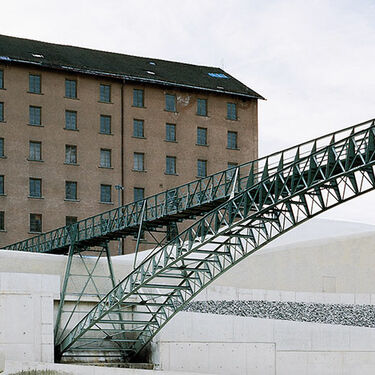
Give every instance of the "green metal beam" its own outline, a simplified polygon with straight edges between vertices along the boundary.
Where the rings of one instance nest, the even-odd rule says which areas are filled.
[[[263,163],[264,169],[257,168],[258,178],[254,180],[254,184],[242,189],[233,197],[198,220],[175,238],[148,257],[131,273],[111,290],[73,329],[62,341],[57,350],[64,355],[76,347],[78,340],[85,337],[89,338],[93,331],[100,332],[100,324],[110,321],[117,325],[113,312],[131,304],[141,310],[148,307],[149,319],[140,321],[131,320],[136,327],[143,326],[134,342],[122,342],[121,348],[132,353],[139,353],[160,330],[177,312],[206,286],[240,261],[279,236],[315,216],[327,210],[374,189],[374,122],[368,122],[367,126],[357,131],[354,127],[345,137],[340,137],[338,132],[326,138],[329,142],[324,146],[317,146],[318,142],[312,142],[310,152],[303,152],[303,147],[297,147],[292,162],[286,163],[284,153],[279,154],[280,158],[274,169],[270,168],[268,159]],[[175,276],[175,283],[170,279],[168,285],[161,283],[161,279],[172,270],[171,276]],[[147,300],[139,300],[139,296],[145,296],[149,289],[157,291]],[[108,339],[105,345],[111,345]],[[159,288],[164,293],[157,293]],[[119,332],[126,333],[119,328]],[[125,335],[124,340],[130,338]]]

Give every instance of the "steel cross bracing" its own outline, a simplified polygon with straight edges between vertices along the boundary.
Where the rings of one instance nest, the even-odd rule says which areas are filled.
[[[104,241],[113,240],[129,236],[137,235],[141,224],[148,230],[153,231],[163,226],[173,225],[177,222],[205,214],[221,204],[233,194],[243,191],[262,178],[264,169],[270,174],[277,171],[279,161],[282,157],[284,165],[290,164],[297,158],[309,155],[314,147],[318,149],[327,146],[333,136],[337,141],[345,138],[350,134],[361,130],[369,126],[371,122],[366,122],[339,131],[273,154],[206,177],[154,195],[137,202],[133,202],[106,212],[82,220],[75,224],[66,226],[7,246],[3,249],[19,251],[61,253],[68,254],[70,245],[72,245],[71,238],[75,239],[74,245],[85,246],[99,246]]]
[[[372,121],[362,130],[354,132],[339,140],[333,135],[328,145],[321,148],[314,144],[309,155],[301,157],[298,153],[292,163],[285,164],[282,154],[277,167],[271,174],[266,162],[259,180],[204,216],[165,245],[157,249],[103,298],[70,332],[56,348],[59,355],[87,356],[99,352],[114,356],[126,355],[130,358],[140,352],[166,323],[188,302],[211,282],[237,263],[275,238],[311,218],[331,208],[374,189],[375,185],[375,129]],[[123,314],[120,320],[118,314]]]

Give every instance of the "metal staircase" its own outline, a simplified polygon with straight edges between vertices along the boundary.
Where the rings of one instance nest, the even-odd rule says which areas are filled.
[[[140,353],[167,322],[204,288],[227,270],[280,235],[313,217],[329,209],[374,189],[375,185],[375,124],[372,120],[297,146],[190,183],[134,203],[82,221],[62,240],[64,228],[59,228],[59,235],[46,234],[29,242],[30,251],[49,252],[65,252],[69,249],[69,260],[74,252],[94,246],[104,246],[108,241],[130,233],[140,233],[142,229],[150,230],[202,215],[184,230],[176,230],[157,243],[148,256],[134,270],[115,286],[67,333],[59,336],[55,343],[57,356],[86,357],[101,355],[122,360],[130,360]],[[28,250],[26,241],[7,247],[16,250]]]

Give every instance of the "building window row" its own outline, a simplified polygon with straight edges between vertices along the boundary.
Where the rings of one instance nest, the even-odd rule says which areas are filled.
[[[42,161],[42,143],[39,141],[29,141],[29,155],[28,160],[33,161]],[[77,153],[77,145],[65,145],[65,164],[78,164]],[[108,149],[100,149],[100,167],[107,168],[112,168],[112,150]],[[238,132],[228,131],[227,136],[227,148],[230,149],[238,150]],[[135,152],[134,155],[134,164],[133,169],[137,171],[144,171],[144,153]],[[197,145],[207,145],[207,129],[197,127]],[[167,124],[166,133],[166,141],[176,141],[176,130],[174,124]],[[0,138],[0,158],[5,158],[5,145],[4,138]],[[167,168],[167,173],[169,173],[170,168]],[[141,134],[141,130],[139,130],[137,134]]]
[[[42,214],[30,213],[29,216],[29,229],[30,233],[41,233],[42,231]],[[4,231],[5,229],[5,213],[4,211],[0,211],[0,231]],[[71,225],[77,222],[78,218],[74,216],[66,216],[66,225]]]
[[[144,107],[144,89],[133,89],[133,107]],[[177,112],[176,101],[176,95],[165,93],[165,110],[171,112]],[[201,98],[197,98],[197,109],[196,114],[200,116],[208,116],[208,100]],[[232,103],[228,102],[227,105],[227,118],[231,120],[237,120],[237,107],[236,103]]]
[[[170,175],[177,175],[177,157],[168,155],[167,154],[165,164],[165,174]],[[135,152],[133,155],[133,170],[143,172],[145,171],[145,154],[143,153]],[[207,160],[197,159],[197,177],[207,177]],[[237,164],[232,163],[228,163],[228,168],[233,168],[231,167]]]
[[[197,126],[196,144],[202,146],[208,146],[208,128],[198,127]],[[166,123],[165,130],[165,140],[169,142],[177,142],[177,137],[176,124]],[[145,138],[144,125],[144,120],[133,119],[133,137],[138,138]],[[237,144],[238,133],[234,131],[227,131],[227,148],[232,149],[238,149],[238,142]]]
[[[30,177],[29,180],[29,198],[43,198],[42,189],[42,179],[38,178]],[[78,200],[78,183],[75,181],[65,181],[65,200]],[[111,185],[100,185],[100,202],[108,203],[112,203]],[[5,195],[5,186],[4,175],[0,175],[0,195]]]
[[[42,143],[39,141],[29,141],[29,155],[28,160],[33,161],[42,161]],[[65,164],[77,164],[77,145],[65,145]],[[109,149],[100,149],[100,167],[107,168],[112,168],[112,151]],[[238,150],[238,132],[228,131],[227,134],[227,148],[230,149]],[[134,170],[140,171],[144,171],[144,153],[140,153],[136,152],[134,158]],[[198,127],[197,130],[197,145],[207,146],[207,129]],[[176,141],[176,128],[174,124],[167,124],[166,131],[166,141]],[[5,143],[4,138],[0,138],[0,158],[5,158]],[[140,137],[143,136],[143,127],[139,126],[138,132],[134,132]]]
[[[36,126],[42,126],[42,107],[29,105],[29,125]],[[69,110],[65,110],[65,129],[70,130],[78,130],[77,117],[77,111]],[[111,134],[111,115],[100,115],[100,130],[99,130],[101,134]],[[144,120],[134,119],[133,122],[133,137],[144,138]],[[176,129],[176,124],[166,123],[166,140],[170,140],[174,141],[176,140],[169,136],[172,131]],[[4,122],[4,103],[0,101],[0,122]],[[175,134],[175,130],[174,133],[174,138],[176,138]]]
[[[29,141],[29,155],[28,160],[33,161],[42,161],[42,143],[38,141]],[[65,164],[77,164],[77,145],[65,145]],[[112,150],[108,149],[100,149],[100,167],[107,168],[112,168]],[[4,144],[4,139],[0,137],[0,157],[5,157]]]
[[[29,108],[29,125],[36,126],[43,126],[42,113],[42,107],[38,106],[30,105]],[[78,119],[77,111],[69,110],[65,110],[65,129],[70,130],[78,130],[78,123],[77,119]],[[99,131],[103,134],[111,134],[111,115],[100,115],[100,126]],[[4,113],[4,103],[0,101],[0,122],[5,122]]]
[[[29,74],[29,93],[42,94],[42,84],[41,75],[37,74]],[[65,97],[71,99],[78,99],[77,88],[77,80],[73,79],[65,79]],[[99,84],[99,102],[110,103],[111,101],[111,85],[107,84]],[[165,93],[165,111],[175,112],[177,111],[176,104],[176,95]],[[144,89],[133,89],[133,106],[138,107],[144,107]],[[200,116],[207,116],[208,112],[207,107],[208,100],[203,98],[197,98],[197,109],[196,114]],[[237,120],[237,107],[236,103],[227,102],[227,118],[231,120]],[[0,89],[4,89],[4,71],[0,69]]]
[[[29,229],[30,233],[40,233],[43,231],[42,220],[42,214],[36,213],[29,213]],[[103,203],[112,203],[112,185],[100,184],[100,201]],[[70,181],[66,181],[66,200],[77,200],[77,182]],[[144,199],[144,188],[139,187],[135,187],[133,191],[134,191],[134,201],[136,201]],[[5,211],[0,211],[0,231],[5,231]],[[78,217],[74,216],[66,216],[66,225],[71,225],[77,222]],[[3,186],[1,182],[3,176],[0,176],[0,195],[1,193],[1,187]]]
[[[33,74],[29,73],[29,88],[28,92],[38,94],[42,94],[42,79],[40,74]],[[65,79],[65,97],[72,99],[77,99],[77,80],[73,79]],[[99,100],[102,102],[111,103],[111,85],[105,84],[100,84],[99,89]],[[0,69],[0,89],[4,89],[4,71]]]

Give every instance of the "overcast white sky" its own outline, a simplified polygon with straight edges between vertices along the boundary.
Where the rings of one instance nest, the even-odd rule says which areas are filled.
[[[2,2],[0,33],[15,36],[150,57],[221,67],[266,98],[259,106],[260,151],[262,155],[371,118],[375,117],[375,0],[231,0],[192,0],[188,1],[164,0],[105,0],[66,0],[62,1],[50,0],[14,0]],[[375,191],[327,213],[325,217],[364,222],[375,224]]]

